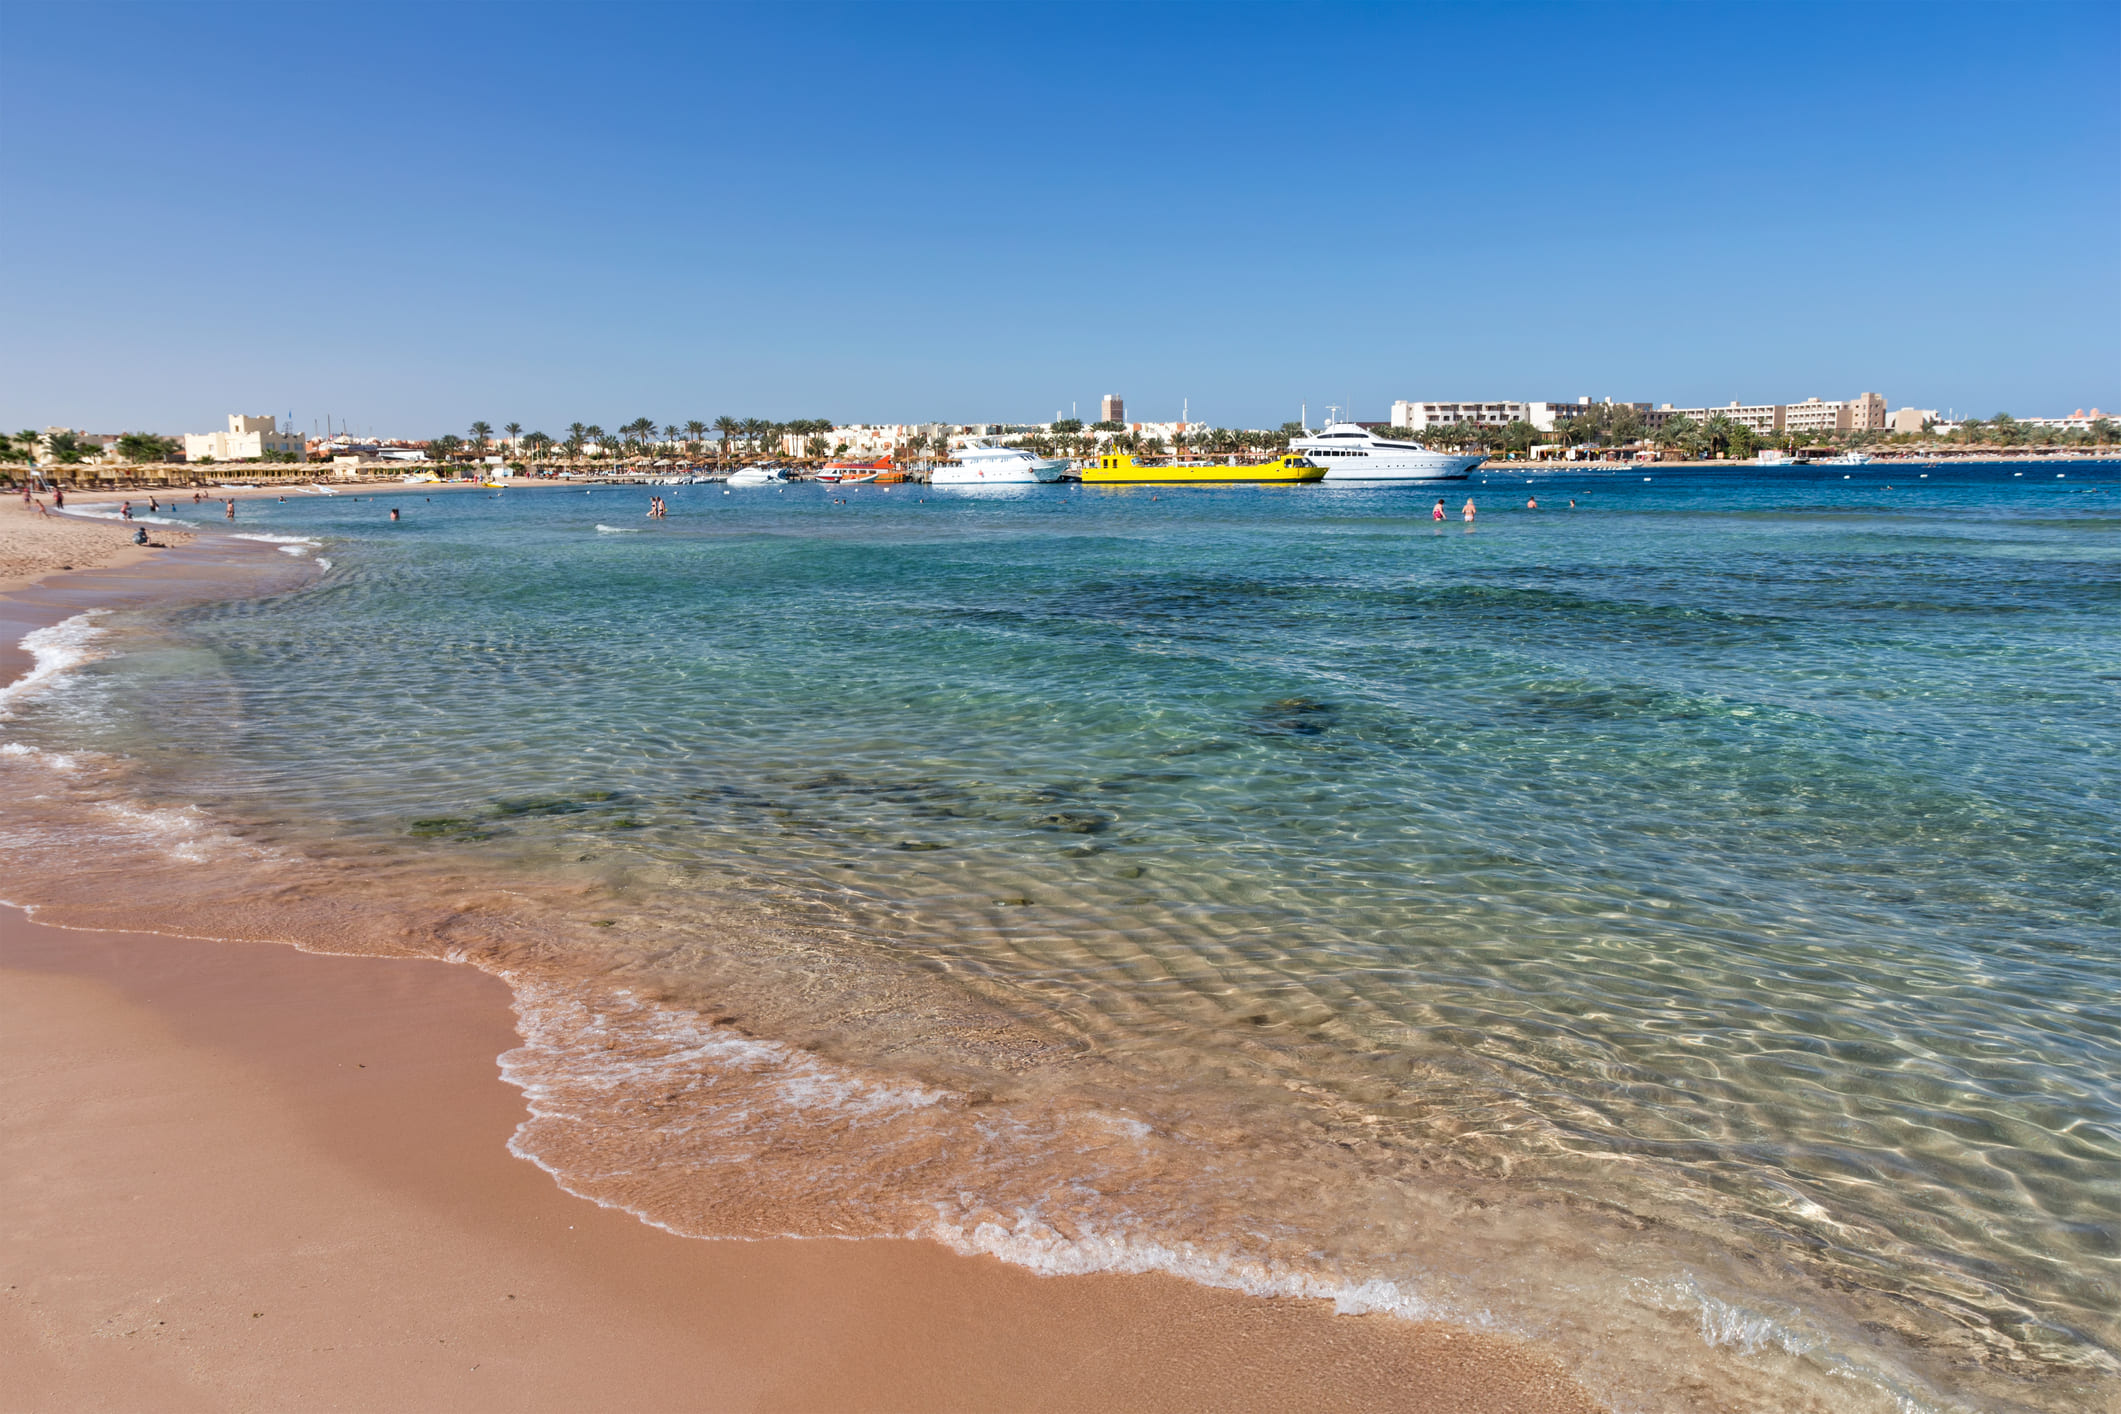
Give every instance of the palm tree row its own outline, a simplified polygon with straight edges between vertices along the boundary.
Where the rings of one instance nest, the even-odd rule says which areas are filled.
[[[695,417],[681,425],[642,417],[622,425],[614,435],[596,424],[570,423],[565,438],[557,440],[542,431],[524,432],[522,424],[510,421],[504,428],[512,456],[548,457],[556,452],[573,461],[589,456],[625,460],[676,450],[693,459],[703,455],[711,432],[719,437],[719,458],[726,463],[742,443],[740,455],[754,457],[767,453],[815,456],[819,451],[810,440],[830,432],[836,424],[830,419],[771,420],[723,415],[709,423]],[[492,441],[493,427],[483,420],[470,424],[468,440],[446,435],[429,444],[447,458],[461,450],[483,455]]]

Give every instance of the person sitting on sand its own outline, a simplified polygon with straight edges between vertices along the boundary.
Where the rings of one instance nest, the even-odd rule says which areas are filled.
[[[149,544],[148,533],[144,526],[136,528],[131,543],[143,546]]]

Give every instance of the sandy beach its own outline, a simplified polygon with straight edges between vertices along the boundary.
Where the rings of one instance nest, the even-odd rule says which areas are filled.
[[[1154,1276],[1046,1277],[917,1242],[704,1242],[678,1238],[569,1196],[504,1146],[523,1109],[493,1059],[516,1042],[503,986],[471,969],[430,962],[324,957],[276,947],[50,929],[0,910],[0,1210],[8,1214],[0,1241],[0,1380],[21,1408],[578,1408],[612,1403],[656,1409],[1259,1409],[1586,1410],[1596,1407],[1548,1360],[1506,1340],[1382,1317],[1337,1317],[1321,1303],[1265,1301]]]
[[[0,915],[0,1380],[12,1408],[156,1408],[1143,1409],[1589,1410],[1598,1407],[1550,1358],[1516,1341],[1382,1316],[1338,1316],[1327,1302],[1266,1300],[1152,1275],[1046,1276],[917,1241],[687,1240],[571,1196],[505,1146],[527,1111],[495,1064],[518,1040],[505,986],[473,968],[429,961],[321,956],[282,946],[56,930],[7,907]],[[106,566],[102,574],[61,574],[7,603],[0,681],[24,671],[19,635],[137,580],[119,527],[23,515],[17,502],[0,521],[0,559],[17,585],[66,564]]]
[[[155,556],[158,550],[132,545],[133,526],[48,512],[23,503],[17,491],[0,500],[0,595],[15,592],[50,574],[79,569],[119,567]],[[152,538],[166,546],[188,544],[194,536],[161,526],[147,526]],[[83,503],[119,503],[125,497],[81,496]],[[39,498],[49,507],[50,497],[47,492]]]

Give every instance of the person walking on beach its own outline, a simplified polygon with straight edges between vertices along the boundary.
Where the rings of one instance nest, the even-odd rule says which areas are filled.
[[[58,509],[63,509],[65,501],[63,488],[55,484],[53,490],[53,506]]]
[[[1475,501],[1469,496],[1462,509],[1463,522],[1469,527],[1474,524],[1476,513]]]

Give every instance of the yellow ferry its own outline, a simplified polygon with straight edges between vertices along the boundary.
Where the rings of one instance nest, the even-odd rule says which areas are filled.
[[[1208,463],[1155,464],[1139,462],[1130,454],[1116,453],[1092,458],[1083,465],[1080,476],[1084,484],[1295,483],[1319,481],[1325,477],[1327,469],[1294,452],[1261,464],[1231,465]]]

